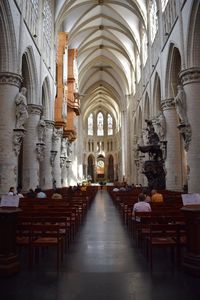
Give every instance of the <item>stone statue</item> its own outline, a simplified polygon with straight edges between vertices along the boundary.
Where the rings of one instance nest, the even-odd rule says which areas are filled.
[[[186,109],[186,97],[185,92],[182,85],[178,85],[178,92],[175,98],[174,99],[175,104],[177,113],[179,117],[180,121],[180,124],[184,124],[187,125],[188,123],[188,121]]]
[[[147,129],[146,129],[148,133],[148,144],[153,145],[154,145],[158,144],[160,140],[159,141],[159,137],[158,135],[155,131],[154,127],[151,120],[145,120],[145,121],[147,124]]]
[[[15,100],[16,108],[16,129],[24,129],[24,125],[26,120],[27,120],[28,116],[27,104],[26,95],[27,89],[24,87],[22,87],[20,91],[16,96]]]
[[[72,152],[71,146],[71,142],[67,141],[66,143],[67,149],[67,157],[69,158],[71,156]]]
[[[163,112],[161,112],[156,116],[155,120],[156,130],[158,135],[160,139],[160,140],[164,140],[165,135],[166,131],[166,122]]]
[[[62,157],[66,157],[67,156],[66,141],[63,137],[61,145],[61,155]]]
[[[42,116],[38,124],[38,138],[39,142],[44,142],[46,134],[46,123],[44,119],[44,116]]]

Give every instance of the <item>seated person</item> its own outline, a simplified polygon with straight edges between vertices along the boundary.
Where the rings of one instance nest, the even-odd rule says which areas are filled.
[[[37,198],[46,198],[47,197],[45,193],[43,192],[41,188],[38,187],[37,191],[38,191],[36,195]]]
[[[115,192],[119,192],[119,188],[116,187],[111,191]]]
[[[86,192],[87,188],[87,186],[85,185],[83,185],[80,187],[80,191],[85,192]]]
[[[58,189],[55,189],[51,198],[52,199],[62,199],[63,198]]]
[[[22,188],[21,187],[17,187],[17,194],[19,197],[20,198],[24,198],[23,194],[22,193]]]
[[[145,202],[149,202],[147,203],[151,202],[150,192],[146,187],[144,190],[143,188],[143,193],[145,196]]]
[[[149,203],[145,202],[145,195],[142,193],[141,192],[138,196],[138,202],[134,204],[132,214],[133,218],[135,216],[135,212],[151,212],[151,208]]]
[[[36,197],[36,193],[32,190],[34,189],[29,189],[29,190],[26,196],[29,198],[35,198]]]
[[[15,188],[14,187],[10,187],[8,194],[8,195],[12,196],[16,195],[15,190]]]
[[[153,189],[151,192],[151,202],[154,203],[163,203],[164,202],[163,195],[162,194],[157,192],[157,190]]]

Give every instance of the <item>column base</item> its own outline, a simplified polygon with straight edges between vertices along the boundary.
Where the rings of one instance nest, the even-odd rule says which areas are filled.
[[[13,254],[15,255],[10,254],[12,255],[0,255],[0,276],[2,277],[6,277],[14,274],[18,272],[19,272],[20,268],[20,264],[18,259],[18,255]]]
[[[200,255],[196,255],[191,253],[189,253],[185,255],[183,261],[183,267],[185,271],[193,275],[200,277]]]

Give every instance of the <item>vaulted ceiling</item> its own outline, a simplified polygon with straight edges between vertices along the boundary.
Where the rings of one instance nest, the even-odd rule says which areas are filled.
[[[56,31],[64,31],[69,33],[69,48],[78,48],[79,91],[81,95],[81,110],[84,116],[88,115],[89,111],[93,110],[98,107],[105,106],[117,119],[120,111],[126,109],[126,96],[134,92],[136,56],[141,48],[141,29],[146,30],[147,17],[146,4],[146,0],[70,0],[66,1],[62,0],[57,0],[55,5],[56,25]]]

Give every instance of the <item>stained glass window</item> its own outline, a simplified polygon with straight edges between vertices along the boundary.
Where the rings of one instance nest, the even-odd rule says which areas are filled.
[[[103,115],[100,111],[97,116],[97,136],[103,136],[104,134],[103,124],[104,126],[103,122],[104,123]]]

